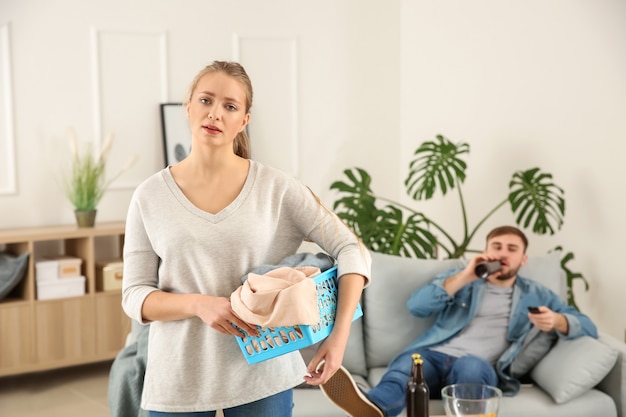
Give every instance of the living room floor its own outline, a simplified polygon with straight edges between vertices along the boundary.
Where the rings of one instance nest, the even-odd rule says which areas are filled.
[[[107,397],[108,383],[108,376],[112,361],[98,363],[29,374],[4,377],[0,377],[0,416],[5,417],[109,417],[109,410]]]

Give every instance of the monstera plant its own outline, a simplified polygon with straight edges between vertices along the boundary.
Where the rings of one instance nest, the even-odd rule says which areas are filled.
[[[439,192],[444,196],[455,191],[462,211],[463,236],[454,236],[425,213],[374,193],[371,187],[372,179],[366,170],[357,167],[345,170],[346,180],[333,182],[330,188],[339,191],[340,197],[334,202],[333,209],[363,241],[368,248],[376,252],[408,257],[435,258],[442,250],[447,258],[458,258],[469,252],[482,252],[469,246],[478,229],[497,211],[508,205],[514,215],[517,225],[539,235],[553,234],[562,227],[565,210],[564,190],[553,182],[552,175],[535,168],[514,172],[509,181],[509,193],[474,225],[469,225],[462,185],[466,178],[467,164],[463,158],[469,154],[470,148],[467,143],[454,143],[441,135],[437,135],[436,140],[423,142],[415,151],[414,158],[410,163],[408,176],[404,182],[408,195],[415,201],[429,200]],[[580,278],[588,285],[582,274],[571,271],[566,264],[573,259],[573,254],[567,252],[560,263],[567,276],[568,290],[568,304],[576,306],[572,290],[572,279]]]

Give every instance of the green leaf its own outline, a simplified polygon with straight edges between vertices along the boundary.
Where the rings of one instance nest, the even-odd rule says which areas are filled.
[[[509,184],[510,192],[508,198],[512,210],[516,215],[516,222],[525,228],[532,227],[533,232],[542,235],[548,233],[553,234],[562,227],[565,208],[564,191],[552,182],[552,175],[541,172],[538,168],[532,168],[525,171],[518,171],[514,173]]]
[[[370,175],[364,170],[360,168],[356,168],[352,170],[348,169],[344,171],[349,182],[337,181],[332,184],[330,188],[339,191],[344,196],[334,202],[333,208],[337,214],[364,242],[371,233],[375,233],[377,214],[378,210],[375,205],[376,199],[373,195],[370,187],[371,181]]]
[[[437,135],[437,142],[431,141],[424,142],[415,152],[415,159],[411,161],[409,173],[405,182],[408,194],[415,200],[429,199],[433,197],[438,187],[444,196],[448,191],[464,182],[467,165],[465,161],[461,159],[461,155],[469,154],[469,145],[465,143],[454,144],[442,135]]]

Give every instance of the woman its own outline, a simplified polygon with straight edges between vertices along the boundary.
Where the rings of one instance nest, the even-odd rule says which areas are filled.
[[[144,324],[151,323],[147,367],[141,406],[152,416],[176,415],[215,416],[215,410],[223,409],[226,417],[261,416],[289,417],[293,406],[292,388],[304,381],[315,386],[326,382],[341,365],[353,315],[363,288],[369,281],[370,256],[354,235],[335,215],[323,206],[312,192],[294,178],[250,159],[250,148],[245,128],[250,119],[252,85],[245,71],[238,63],[216,61],[202,70],[191,83],[185,102],[192,138],[191,153],[184,160],[151,176],[134,193],[128,212],[124,249],[123,308],[130,317]],[[310,239],[338,260],[339,280],[338,306],[334,328],[307,367],[297,351],[253,365],[247,363],[234,337],[242,335],[232,324],[256,335],[256,327],[244,322],[233,313],[229,297],[241,284],[241,277],[258,265],[274,264],[297,251],[303,239]]]

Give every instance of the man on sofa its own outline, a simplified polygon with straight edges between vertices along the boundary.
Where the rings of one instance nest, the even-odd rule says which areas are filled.
[[[500,226],[487,235],[485,251],[470,260],[465,268],[452,270],[434,277],[430,283],[414,292],[407,302],[408,309],[414,316],[425,317],[438,314],[434,325],[398,355],[389,365],[379,384],[366,393],[361,392],[346,369],[342,367],[322,388],[325,395],[334,403],[353,417],[378,417],[399,415],[405,406],[406,384],[410,376],[412,353],[422,354],[424,375],[433,398],[438,398],[442,387],[451,384],[469,382],[498,386],[508,395],[514,395],[520,390],[519,378],[538,361],[537,352],[545,354],[556,337],[573,339],[586,335],[597,338],[597,329],[589,318],[564,302],[551,290],[535,281],[517,276],[518,270],[526,263],[528,241],[523,231],[511,226]],[[502,267],[483,280],[476,275],[475,269],[478,263],[499,260]],[[534,344],[541,348],[529,348]],[[537,307],[533,313],[531,307]]]

